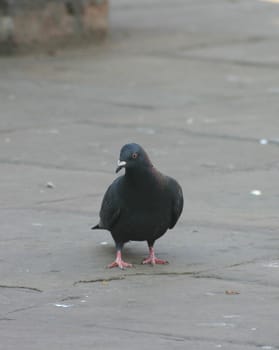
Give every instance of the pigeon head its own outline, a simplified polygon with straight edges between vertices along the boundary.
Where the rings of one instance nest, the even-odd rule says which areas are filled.
[[[123,168],[124,168],[129,171],[130,170],[135,169],[133,170],[140,169],[141,169],[152,166],[152,164],[147,154],[143,148],[139,145],[135,143],[131,143],[123,146],[120,152],[120,155],[117,166],[116,173],[122,169]]]

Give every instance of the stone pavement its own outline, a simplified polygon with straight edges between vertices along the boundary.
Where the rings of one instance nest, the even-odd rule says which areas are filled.
[[[278,235],[279,105],[279,5],[267,1],[247,0],[210,0],[137,1],[120,0],[111,2],[111,35],[103,45],[59,52],[54,56],[35,56],[0,59],[0,216],[0,349],[44,350],[99,349],[183,349],[205,350],[221,348],[226,350],[279,349],[278,315],[279,311],[279,239]],[[97,222],[102,194],[115,176],[114,171],[120,147],[129,140],[143,144],[160,170],[177,178],[182,185],[185,197],[185,208],[179,224],[156,243],[157,255],[170,261],[168,266],[141,266],[140,261],[147,253],[146,243],[133,242],[126,245],[123,256],[135,266],[125,271],[104,268],[114,257],[114,245],[107,231],[91,231],[90,227]]]

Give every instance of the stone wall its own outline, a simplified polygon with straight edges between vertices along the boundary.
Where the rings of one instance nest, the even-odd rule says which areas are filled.
[[[29,50],[33,48],[52,47],[68,42],[74,39],[90,38],[95,38],[99,39],[105,36],[108,26],[108,0],[0,0],[0,52],[4,53],[8,53],[20,50]]]

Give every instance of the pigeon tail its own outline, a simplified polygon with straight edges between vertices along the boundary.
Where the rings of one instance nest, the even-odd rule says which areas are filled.
[[[93,230],[96,229],[100,229],[100,227],[98,223],[97,225],[96,225],[90,228]]]

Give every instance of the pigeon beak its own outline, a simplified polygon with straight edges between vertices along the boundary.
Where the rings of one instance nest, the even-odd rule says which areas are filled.
[[[118,160],[117,164],[116,173],[118,173],[122,168],[126,166],[127,163],[124,161],[122,161]]]

